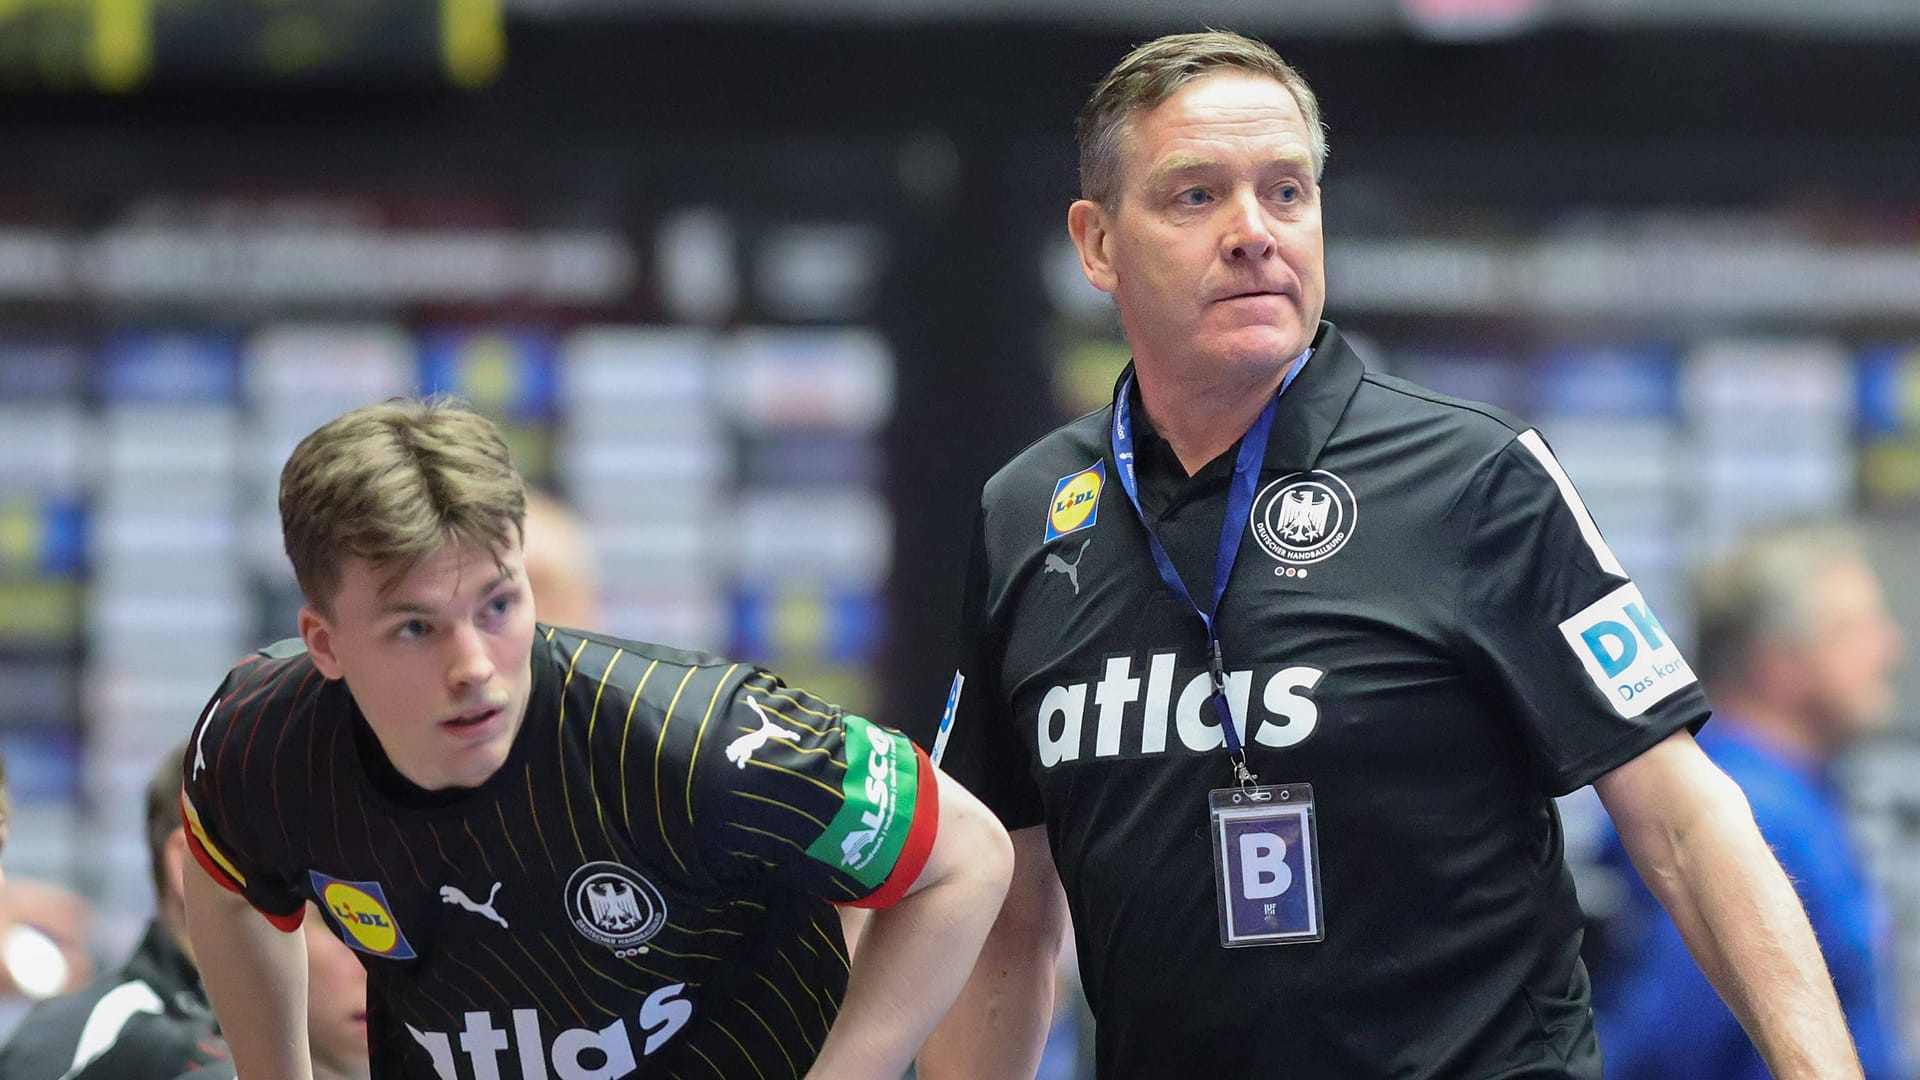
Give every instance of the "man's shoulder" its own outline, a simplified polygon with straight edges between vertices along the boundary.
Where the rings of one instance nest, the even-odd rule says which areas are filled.
[[[69,1069],[84,1037],[96,1041],[100,1053],[93,1066],[77,1075],[83,1080],[93,1075],[171,1077],[191,1066],[212,1060],[222,1052],[210,1017],[183,1013],[164,997],[161,990],[121,970],[105,976],[75,992],[40,1003],[29,1012],[0,1056],[6,1077],[58,1076]]]
[[[588,630],[541,625],[537,645],[545,661],[562,673],[571,672],[576,679],[583,671],[598,679],[604,672],[608,677],[608,688],[637,688],[647,669],[669,669],[676,674],[691,671],[738,668],[750,666],[717,654],[628,638]],[[651,694],[656,676],[646,678],[646,691]]]
[[[1445,394],[1405,379],[1369,370],[1362,378],[1346,417],[1349,422],[1405,428],[1453,438],[1479,450],[1497,450],[1533,427],[1514,414],[1487,403]]]
[[[1108,424],[1112,415],[1112,406],[1105,406],[1063,424],[1031,443],[995,472],[983,488],[983,506],[991,513],[1010,501],[1030,500],[1035,490],[1044,488],[1039,497],[1048,498],[1055,487],[1083,472],[1096,469],[1105,474]]]
[[[611,703],[618,703],[632,723],[649,726],[679,715],[696,704],[704,712],[710,703],[720,704],[747,679],[760,670],[759,666],[710,653],[575,629],[542,626],[539,632],[544,644],[538,653],[557,676],[568,714],[586,715],[589,709],[605,715]]]
[[[237,717],[256,718],[287,713],[295,702],[311,700],[311,694],[326,682],[299,638],[280,641],[249,654],[230,669],[214,702],[210,703],[207,712],[208,720],[232,724]]]
[[[281,732],[286,725],[310,722],[321,702],[327,699],[327,682],[297,638],[265,647],[241,660],[228,673],[196,724],[190,743],[189,776],[194,776],[223,760],[244,765],[249,755],[222,753],[229,741],[248,742],[264,728]]]

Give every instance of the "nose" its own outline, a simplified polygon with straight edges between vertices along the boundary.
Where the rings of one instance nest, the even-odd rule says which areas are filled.
[[[1223,255],[1229,262],[1258,261],[1271,258],[1276,254],[1277,243],[1272,227],[1257,195],[1249,188],[1239,189],[1228,205],[1230,217],[1227,228],[1223,235]]]
[[[457,696],[487,683],[496,672],[483,637],[472,624],[462,624],[449,637],[451,654],[448,659],[447,677],[449,688]]]

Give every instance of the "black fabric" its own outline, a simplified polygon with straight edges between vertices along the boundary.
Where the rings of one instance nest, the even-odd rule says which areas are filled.
[[[342,683],[320,679],[305,653],[261,654],[233,671],[191,742],[186,796],[200,823],[192,838],[245,875],[244,895],[269,914],[315,901],[369,972],[369,1038],[375,1077],[433,1077],[519,1074],[536,1055],[558,1075],[803,1075],[817,1053],[844,993],[848,962],[833,902],[873,894],[897,857],[830,831],[866,806],[848,793],[889,784],[899,814],[875,830],[898,841],[911,824],[914,792],[877,771],[883,759],[916,776],[912,744],[747,664],[544,626],[534,642],[531,702],[504,766],[478,789],[422,792],[390,766]],[[578,910],[619,923],[626,890],[636,917],[664,904],[664,922],[648,937],[599,940],[579,922]],[[581,884],[612,864],[626,876],[595,891]],[[361,889],[345,895],[317,875]]]
[[[1338,1078],[1599,1077],[1576,905],[1553,801],[1708,714],[1704,694],[1584,514],[1538,434],[1501,412],[1370,373],[1333,327],[1324,324],[1310,362],[1279,401],[1255,502],[1219,618],[1229,695],[1254,770],[1265,783],[1311,783],[1317,803],[1326,938],[1316,943],[1229,950],[1220,947],[1205,797],[1231,774],[1210,709],[1202,625],[1159,579],[1109,449],[1110,407],[1064,426],[1026,449],[986,484],[966,593],[961,695],[946,733],[942,767],[983,796],[1010,829],[1044,824],[1069,899],[1104,1080],[1174,1076]],[[1187,478],[1158,440],[1137,436],[1148,513],[1177,567],[1199,593],[1219,539],[1231,454]],[[1092,515],[1050,538],[1050,508],[1064,481],[1102,463],[1106,474]]]
[[[35,1005],[0,1054],[0,1080],[59,1080],[80,1064],[82,1034],[92,1018],[107,1037],[71,1080],[170,1080],[186,1070],[225,1058],[226,1054],[194,965],[158,922],[150,924],[136,949],[123,966],[74,993]]]

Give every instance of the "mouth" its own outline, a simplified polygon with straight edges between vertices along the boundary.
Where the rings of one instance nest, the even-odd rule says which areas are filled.
[[[469,731],[482,726],[501,713],[502,707],[495,705],[473,710],[459,714],[442,722],[442,726],[453,731]]]
[[[1218,302],[1223,302],[1248,299],[1269,298],[1279,298],[1288,295],[1280,290],[1266,289],[1252,289],[1233,293],[1220,297]]]

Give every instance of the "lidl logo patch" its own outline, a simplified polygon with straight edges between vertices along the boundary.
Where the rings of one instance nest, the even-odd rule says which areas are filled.
[[[1637,717],[1663,699],[1696,681],[1696,676],[1669,635],[1654,616],[1635,585],[1628,582],[1558,626],[1591,679],[1622,717]]]
[[[1051,542],[1063,536],[1092,526],[1096,523],[1100,496],[1104,487],[1105,468],[1103,458],[1089,468],[1062,478],[1056,483],[1048,513],[1045,541]]]
[[[321,905],[340,928],[348,945],[370,955],[403,960],[416,958],[416,954],[398,925],[379,883],[368,881],[346,881],[332,878],[317,871],[310,871],[310,880]]]

